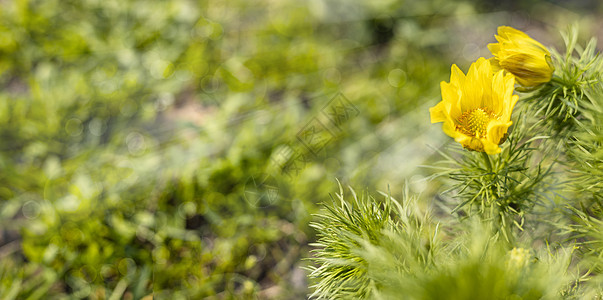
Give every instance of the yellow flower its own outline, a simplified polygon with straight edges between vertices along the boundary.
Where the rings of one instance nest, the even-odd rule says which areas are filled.
[[[514,85],[514,75],[506,74],[501,70],[494,73],[489,62],[483,58],[479,58],[470,68],[466,76],[456,65],[452,65],[450,83],[441,82],[442,101],[435,106],[430,108],[431,123],[443,122],[443,131],[466,148],[472,150],[494,154],[500,153],[501,149],[498,145],[505,141],[508,128],[513,124],[510,120],[512,111],[518,99],[518,95],[513,95]]]
[[[494,56],[490,61],[495,71],[502,68],[516,76],[517,83],[526,88],[531,88],[550,81],[554,70],[551,62],[550,53],[541,43],[531,38],[525,33],[508,26],[500,26],[498,29],[498,35],[495,36],[498,43],[493,43],[488,45],[489,49]]]

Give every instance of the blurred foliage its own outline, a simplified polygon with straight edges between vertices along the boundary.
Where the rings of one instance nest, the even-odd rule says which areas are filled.
[[[0,2],[0,272],[0,299],[144,299],[153,294],[157,299],[242,298],[304,298],[309,292],[304,269],[314,233],[308,224],[339,178],[345,183],[384,187],[391,182],[394,192],[413,169],[398,167],[400,159],[419,164],[433,154],[421,145],[441,143],[437,137],[416,138],[416,132],[428,132],[424,110],[440,92],[433,87],[446,78],[450,57],[463,56],[459,66],[479,56],[468,40],[486,17],[490,23],[484,31],[513,20],[513,14],[480,15],[483,3],[462,1],[379,1],[375,2],[313,1],[187,1],[57,1],[14,0]],[[318,149],[304,146],[299,133],[315,120],[324,125],[330,141]],[[343,122],[332,122],[326,109],[340,92],[356,112]],[[297,161],[298,169],[291,169],[291,161]]]

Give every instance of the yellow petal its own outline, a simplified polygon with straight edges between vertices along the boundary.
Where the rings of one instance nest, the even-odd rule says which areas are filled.
[[[512,112],[520,96],[516,95],[509,95],[511,96],[507,97],[505,103],[503,107],[503,112],[501,116],[501,121],[506,121],[510,120]]]
[[[443,102],[447,103],[446,109],[451,118],[456,119],[461,114],[460,101],[461,95],[462,97],[461,91],[458,86],[452,84],[452,83],[440,82],[442,98]]]
[[[482,139],[483,151],[490,155],[492,155],[500,153],[503,150],[497,145],[499,144],[495,144],[485,139]]]
[[[497,145],[499,145],[501,141],[505,136],[507,134],[508,128],[512,125],[513,121],[507,121],[507,122],[495,120],[491,122],[490,123],[487,130],[488,134],[487,140],[491,143]]]
[[[491,43],[487,45],[487,47],[494,56],[497,56],[499,51],[500,51],[500,47],[498,43]]]
[[[474,137],[471,137],[461,133],[462,134],[458,134],[455,138],[455,141],[459,143],[465,148],[470,150],[482,152],[484,151],[484,147],[481,140]]]
[[[442,129],[444,132],[444,133],[453,138],[455,138],[459,133],[456,131],[455,126],[452,120],[449,120],[445,121],[442,127]]]
[[[442,101],[435,106],[429,109],[431,121],[431,123],[435,123],[442,122],[446,121],[449,117],[449,113],[447,111],[446,113],[445,103]]]
[[[453,64],[451,68],[451,75],[450,82],[452,83],[454,82],[459,84],[460,85],[464,84],[464,82],[466,77],[464,73],[459,69],[457,65]]]
[[[530,38],[528,35],[521,31],[509,26],[499,26],[498,29],[498,34],[508,39],[515,38]]]
[[[462,96],[463,98],[460,104],[461,111],[464,112],[475,109],[480,107],[483,92],[483,88],[482,83],[480,77],[479,68],[483,63],[485,59],[481,58],[474,62],[470,67],[466,77],[464,86],[462,88]]]
[[[489,100],[485,98],[484,105],[491,108],[493,113],[497,115],[502,115],[504,111],[505,97],[506,92],[504,93],[502,92],[508,90],[505,85],[505,81],[503,76],[504,70],[500,70],[494,74],[492,81],[492,95],[489,102],[486,101]],[[510,90],[512,94],[513,87],[511,85]]]

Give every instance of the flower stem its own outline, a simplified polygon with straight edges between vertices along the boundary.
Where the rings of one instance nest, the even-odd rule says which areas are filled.
[[[492,173],[493,171],[492,165],[490,161],[490,159],[487,153],[485,152],[481,152],[482,156],[487,167],[489,172]]]
[[[482,152],[482,158],[483,158],[489,174],[487,174],[484,177],[486,180],[491,181],[496,177],[490,158],[488,154],[484,152]],[[499,199],[498,193],[494,186],[495,185],[490,185],[490,191],[492,195],[495,199]]]
[[[515,241],[513,234],[512,225],[509,220],[505,219],[506,217],[503,212],[498,212],[498,215],[490,215],[496,219],[495,224],[497,224],[499,232],[501,232],[504,238],[510,245],[514,245]],[[491,181],[495,179],[496,175],[493,168],[492,163],[488,154],[482,151],[482,157],[490,175],[485,175],[484,179]],[[490,195],[493,197],[493,201],[499,201],[499,195],[495,185],[490,182],[488,182]],[[495,205],[493,205],[492,209],[495,209]]]

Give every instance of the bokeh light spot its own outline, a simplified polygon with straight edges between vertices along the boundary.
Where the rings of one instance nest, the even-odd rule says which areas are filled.
[[[29,219],[34,219],[38,217],[40,212],[40,206],[38,202],[33,200],[31,200],[22,205],[22,212],[25,217]]]
[[[83,128],[82,121],[77,118],[70,118],[66,123],[65,127],[65,131],[71,136],[77,136],[81,134],[83,130]]]
[[[143,135],[137,132],[131,132],[126,138],[126,142],[128,149],[128,151],[132,154],[139,154],[145,150],[146,148],[145,139]]]
[[[132,275],[136,272],[137,267],[135,262],[133,259],[129,258],[123,258],[118,264],[118,269],[119,273],[125,276]]]
[[[90,121],[88,125],[88,129],[92,135],[97,136],[97,137],[102,135],[105,131],[106,130],[106,126],[103,120],[96,118],[94,118],[94,119]]]
[[[388,79],[389,84],[394,87],[401,87],[405,85],[407,77],[405,71],[401,69],[394,69],[389,72]]]

